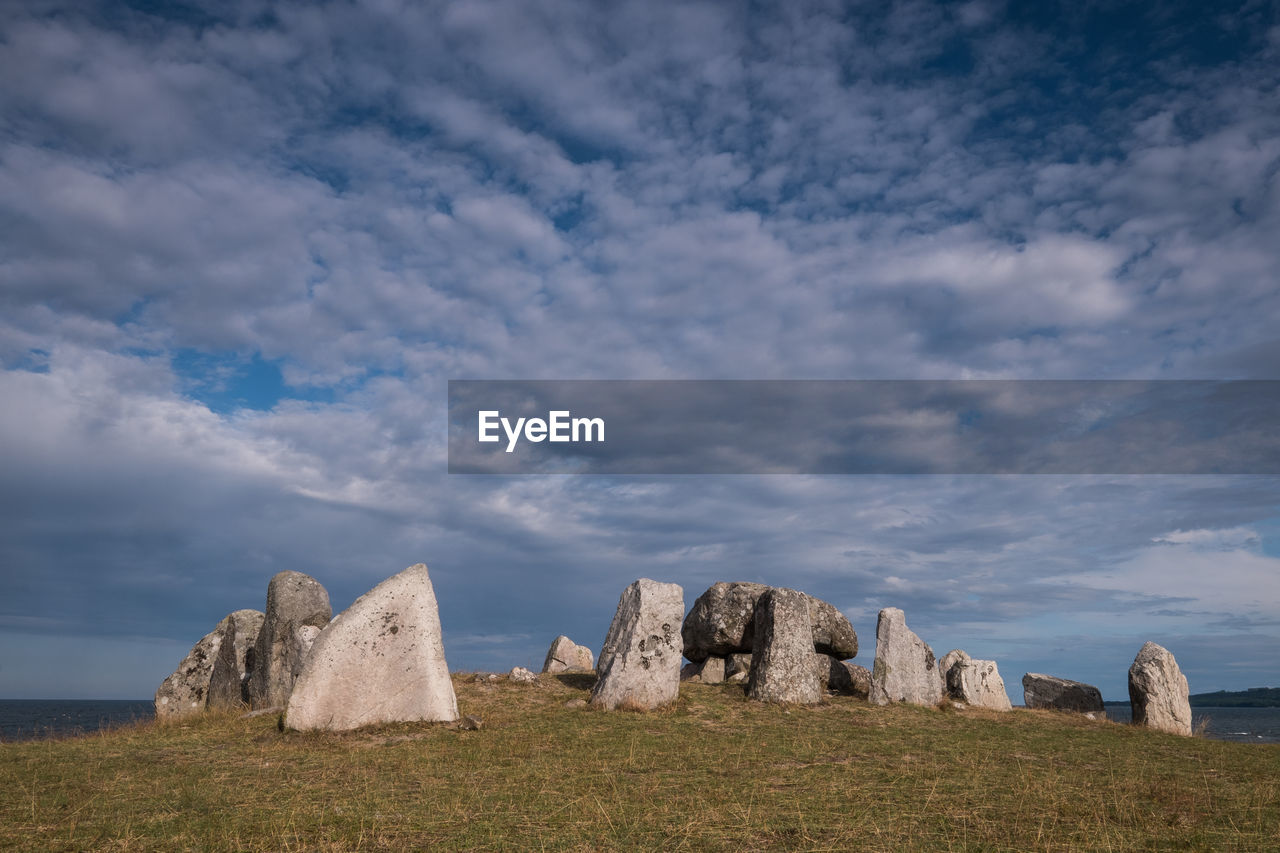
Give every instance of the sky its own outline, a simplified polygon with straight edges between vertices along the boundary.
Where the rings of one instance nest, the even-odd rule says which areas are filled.
[[[1275,3],[572,2],[54,2],[0,4],[0,698],[146,698],[228,611],[263,606],[269,577],[290,568],[323,582],[337,612],[381,580],[418,561],[431,567],[451,669],[537,667],[557,633],[598,650],[623,588],[639,576],[683,585],[686,605],[716,580],[746,580],[798,588],[836,604],[852,621],[870,667],[878,609],[894,605],[939,655],[954,647],[997,661],[1015,705],[1028,670],[1086,681],[1123,700],[1128,666],[1146,639],[1172,650],[1195,692],[1280,684],[1280,478],[1267,475],[784,475],[484,476],[447,473],[447,381],[455,379],[1280,379],[1280,16]]]

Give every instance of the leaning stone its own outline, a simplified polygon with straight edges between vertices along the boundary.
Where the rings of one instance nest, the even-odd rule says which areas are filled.
[[[683,623],[681,631],[686,658],[697,663],[710,655],[725,656],[738,652],[749,652],[754,646],[754,615],[759,599],[770,587],[763,584],[746,582],[719,582],[710,587],[697,599]],[[827,602],[806,595],[813,636],[814,650],[843,660],[857,655],[857,636],[847,618],[836,608]]]
[[[822,689],[814,663],[815,657],[807,596],[800,592],[784,588],[771,588],[760,597],[755,615],[753,661],[747,688],[748,697],[759,701],[802,704],[815,704],[821,701]]]
[[[877,626],[877,641],[869,699],[873,704],[882,705],[898,702],[929,706],[935,706],[943,697],[943,685],[932,649],[906,626],[904,612],[897,608],[885,608],[880,611]]]
[[[222,643],[229,617],[224,617],[213,630],[198,641],[184,658],[175,671],[165,679],[157,690],[154,699],[155,716],[159,721],[187,716],[201,712],[206,708],[211,676]]]
[[[593,653],[588,647],[578,645],[564,635],[560,635],[554,640],[549,649],[541,672],[552,674],[567,672],[594,672],[595,664]]]
[[[1129,670],[1128,685],[1131,702],[1133,723],[1173,734],[1192,735],[1188,683],[1172,654],[1165,648],[1148,640],[1140,650]]]
[[[306,662],[300,658],[308,650],[317,633],[328,625],[332,614],[327,591],[319,582],[307,575],[294,571],[284,571],[275,575],[269,582],[265,617],[254,648],[254,669],[250,674],[249,689],[251,705],[254,709],[278,705],[287,705],[294,683]],[[315,633],[299,629],[316,628]]]
[[[450,721],[458,719],[457,703],[444,654],[437,602],[426,565],[417,564],[380,583],[345,610],[318,637],[288,701],[285,724],[294,729],[348,730],[375,723],[415,721]]]
[[[948,693],[952,699],[970,706],[999,711],[1010,711],[1012,706],[1006,692],[1005,686],[994,661],[971,659],[958,659],[946,672]]]
[[[640,579],[628,586],[621,595],[617,610],[609,628],[598,662],[599,677],[592,691],[590,703],[609,709],[649,710],[672,703],[678,698],[682,652],[680,620],[684,612],[683,591],[679,585]]]
[[[246,609],[234,612],[227,617],[217,659],[214,664],[209,685],[208,708],[238,709],[249,704],[249,681],[254,665],[255,654],[254,647],[265,617],[261,611]]]
[[[1101,694],[1097,687],[1083,683],[1037,673],[1026,673],[1022,680],[1024,691],[1024,705],[1030,709],[1046,709],[1084,713],[1105,711]]]
[[[537,684],[539,679],[537,674],[526,668],[516,666],[508,674],[508,680],[515,683],[526,684]]]

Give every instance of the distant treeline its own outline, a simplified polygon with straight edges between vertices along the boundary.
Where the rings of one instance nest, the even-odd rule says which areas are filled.
[[[1219,691],[1207,693],[1193,694],[1189,697],[1190,703],[1193,707],[1280,707],[1280,687],[1258,687],[1240,691]]]

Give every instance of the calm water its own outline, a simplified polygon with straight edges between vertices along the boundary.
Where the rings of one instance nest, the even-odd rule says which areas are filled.
[[[154,719],[153,700],[0,700],[0,741],[26,740],[56,735],[91,733],[99,730],[136,721]]]
[[[1207,719],[1204,735],[1215,739],[1256,743],[1280,743],[1280,708],[1221,708],[1206,707],[1192,709],[1192,722],[1194,731]],[[1108,718],[1128,724],[1131,720],[1131,707],[1127,704],[1106,706]]]

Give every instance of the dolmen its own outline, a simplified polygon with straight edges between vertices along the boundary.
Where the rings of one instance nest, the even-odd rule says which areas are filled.
[[[1026,673],[1022,680],[1024,691],[1024,705],[1030,709],[1043,709],[1083,713],[1104,713],[1105,709],[1099,689],[1092,685],[1038,673]]]
[[[335,618],[315,639],[288,697],[284,724],[296,730],[347,730],[376,723],[411,721],[452,721],[458,718],[456,699],[445,658],[437,602],[426,565],[418,563],[380,583]]]
[[[684,610],[683,589],[677,584],[638,579],[624,590],[602,647],[597,666],[598,677],[591,694],[591,705],[610,710],[651,710],[671,704],[678,698],[683,647],[680,626]]]
[[[1192,735],[1188,683],[1172,654],[1165,648],[1149,640],[1142,646],[1129,670],[1128,681],[1133,723],[1169,733],[1184,735]]]
[[[712,585],[695,602],[681,627],[685,656],[692,662],[683,669],[682,678],[707,683],[745,683],[750,697],[764,701],[808,704],[819,700],[825,690],[853,689],[854,675],[842,663],[857,654],[857,636],[847,618],[831,604],[798,591],[747,582],[722,582]],[[799,654],[802,646],[808,655]]]

